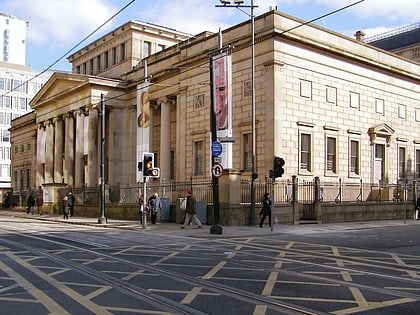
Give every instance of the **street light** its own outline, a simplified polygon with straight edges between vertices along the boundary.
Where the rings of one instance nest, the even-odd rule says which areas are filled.
[[[231,7],[238,8],[242,12],[250,16],[251,20],[251,71],[252,101],[251,115],[252,125],[251,129],[252,137],[252,146],[251,169],[252,176],[251,179],[251,202],[250,217],[249,225],[252,226],[255,224],[255,204],[256,200],[255,181],[258,176],[256,172],[255,165],[256,140],[255,121],[255,46],[255,23],[254,8],[259,7],[254,5],[254,1],[252,0],[250,1],[250,5],[243,5],[244,1],[234,0],[232,5],[230,0],[220,0],[221,5],[216,5],[216,7]],[[240,8],[250,8],[250,14],[247,13]]]
[[[105,173],[105,101],[104,94],[101,94],[101,130],[100,134],[101,140],[100,144],[101,146],[101,151],[100,174],[100,184],[101,188],[100,199],[100,217],[98,218],[98,222],[99,224],[103,224],[107,223],[107,220],[105,216],[105,183],[104,179]]]

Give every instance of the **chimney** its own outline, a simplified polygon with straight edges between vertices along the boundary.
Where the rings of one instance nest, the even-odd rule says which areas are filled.
[[[354,36],[355,36],[356,40],[362,42],[364,42],[365,34],[363,31],[357,31]]]

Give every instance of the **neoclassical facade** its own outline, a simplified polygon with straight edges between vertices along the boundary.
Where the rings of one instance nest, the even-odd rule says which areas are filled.
[[[341,179],[347,182],[396,182],[402,179],[420,178],[420,135],[417,131],[420,125],[420,65],[356,40],[314,25],[303,25],[302,21],[273,10],[255,18],[255,131],[252,126],[250,22],[241,23],[223,31],[223,44],[231,47],[229,51],[232,60],[231,95],[232,142],[224,144],[224,154],[230,154],[226,168],[235,169],[244,176],[250,176],[251,142],[253,130],[256,136],[256,170],[261,181],[272,167],[273,156],[281,156],[286,160],[284,181],[294,175],[309,180],[317,176],[324,182],[336,182]],[[101,94],[105,100],[105,181],[109,186],[136,185],[139,178],[137,168],[140,147],[147,142],[147,150],[155,154],[155,163],[161,170],[160,181],[182,181],[190,178],[209,179],[211,166],[210,89],[209,56],[218,49],[219,35],[205,32],[171,45],[144,57],[140,53],[145,44],[133,44],[137,28],[125,27],[121,38],[130,44],[123,49],[116,44],[112,32],[68,58],[73,64],[73,74],[55,73],[30,104],[36,112],[37,138],[36,185],[45,187],[65,185],[75,187],[97,187],[100,168],[100,148]],[[147,90],[150,103],[150,120],[147,131],[139,124],[140,92]],[[110,55],[117,51],[111,47],[120,47],[124,51],[131,46],[129,62],[120,68],[108,69]],[[181,34],[171,34],[179,40]],[[158,30],[153,36],[161,36]]]

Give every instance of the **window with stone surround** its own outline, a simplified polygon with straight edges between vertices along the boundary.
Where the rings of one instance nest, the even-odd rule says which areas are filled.
[[[252,134],[250,133],[245,133],[247,134],[243,134],[243,170],[246,171],[251,171],[252,167]]]
[[[123,44],[120,44],[120,61],[124,61],[126,58],[126,47],[125,43],[121,43]]]
[[[403,119],[405,120],[406,118],[406,106],[402,104],[398,104],[398,118]]]
[[[151,53],[151,42],[145,41],[143,43],[143,51],[142,58],[144,58],[148,57]]]
[[[337,103],[337,89],[335,87],[327,86],[326,87],[326,102],[332,104],[336,105]]]
[[[336,137],[328,136],[326,139],[326,175],[330,174],[330,175],[334,174],[334,176],[337,172],[337,139]]]
[[[194,144],[194,175],[203,175],[204,173],[204,142],[202,141],[195,141]]]
[[[405,178],[406,174],[406,151],[405,147],[400,146],[398,149],[398,177],[401,178]]]
[[[349,94],[349,99],[350,107],[356,109],[360,110],[360,95],[359,93],[351,92]]]
[[[300,82],[300,95],[301,97],[310,98],[311,100],[312,96],[312,82],[310,81],[305,80],[301,79]]]
[[[243,83],[243,95],[244,99],[246,97],[251,97],[252,95],[252,82],[250,81],[246,81],[244,82]]]
[[[300,132],[300,148],[299,146],[300,154],[300,161],[299,170],[305,172],[311,172],[312,170],[312,136],[311,134],[302,132],[301,134]]]
[[[415,108],[415,120],[416,122],[420,122],[420,108]]]
[[[350,171],[350,176],[355,175],[360,175],[360,141],[352,139],[350,141],[349,149],[350,147],[349,154],[350,160],[349,164],[350,166],[349,173]]]
[[[415,153],[415,178],[420,178],[420,148],[416,148]]]
[[[384,100],[380,99],[375,99],[375,111],[377,114],[384,115]]]

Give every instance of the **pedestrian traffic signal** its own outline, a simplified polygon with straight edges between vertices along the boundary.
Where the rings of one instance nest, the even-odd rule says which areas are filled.
[[[152,176],[154,167],[154,157],[153,153],[144,153],[143,158],[143,175],[144,177],[148,176]]]
[[[281,177],[284,173],[284,168],[285,162],[283,158],[279,157],[274,157],[273,170],[273,172],[274,178]]]

